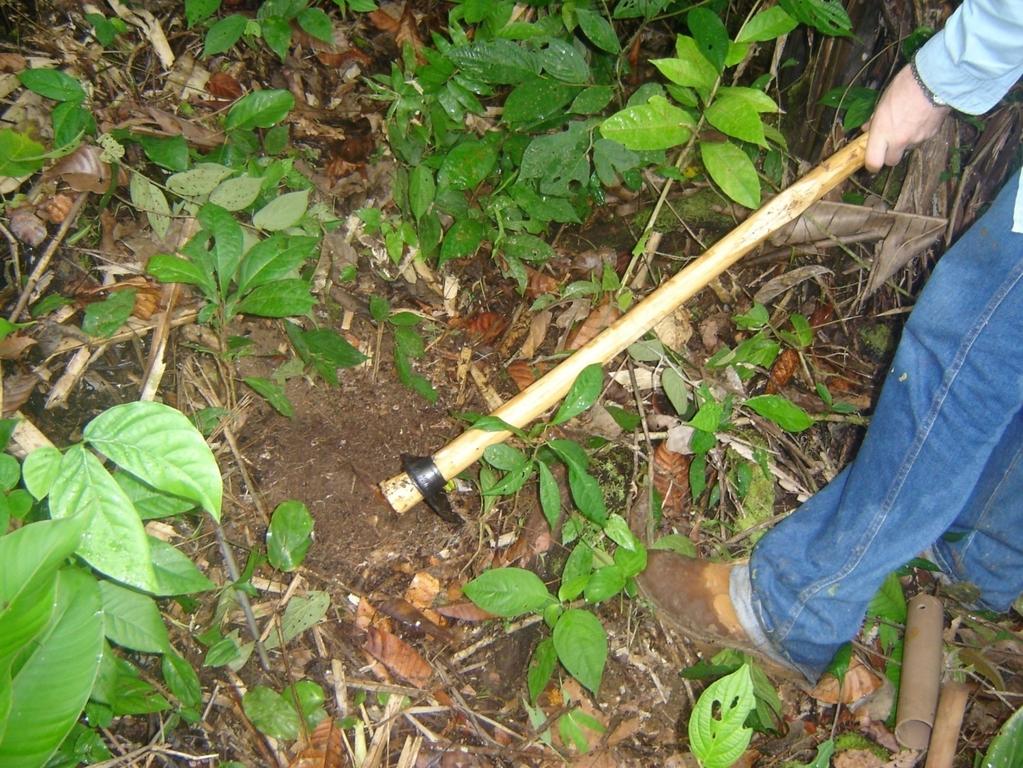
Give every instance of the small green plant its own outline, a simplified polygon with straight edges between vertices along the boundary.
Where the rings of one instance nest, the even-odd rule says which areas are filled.
[[[415,328],[423,319],[414,313],[406,311],[392,312],[388,303],[380,297],[372,296],[369,303],[370,315],[378,327],[378,338],[386,326],[392,330],[394,343],[393,350],[393,357],[399,381],[431,403],[438,401],[438,394],[427,379],[413,370],[412,360],[421,358],[425,353],[425,345],[422,337]],[[379,356],[379,342],[377,352]]]
[[[750,667],[745,664],[706,687],[700,696],[689,719],[688,733],[691,750],[703,768],[729,768],[744,754],[754,730],[746,725],[747,718],[754,709],[755,703]]]
[[[155,598],[195,594],[215,587],[180,550],[145,533],[144,519],[180,514],[197,506],[219,521],[222,492],[219,468],[204,440],[182,413],[161,404],[139,402],[111,407],[85,426],[82,442],[66,449],[40,448],[28,455],[21,466],[6,453],[0,463],[4,484],[5,512],[0,529],[0,716],[0,762],[13,768],[42,766],[56,752],[75,760],[101,760],[110,757],[97,733],[77,721],[85,709],[90,726],[108,726],[115,717],[168,710],[172,706],[163,693],[173,696],[177,716],[193,722],[199,718],[200,686],[194,669],[172,647]],[[165,688],[160,692],[116,649],[160,656]],[[5,444],[14,422],[3,423]],[[102,455],[117,468],[109,472]]]

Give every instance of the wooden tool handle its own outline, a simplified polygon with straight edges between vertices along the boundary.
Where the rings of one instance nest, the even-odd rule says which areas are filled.
[[[711,247],[702,255],[660,286],[619,319],[532,385],[494,411],[493,415],[516,427],[524,427],[563,398],[581,371],[589,365],[608,362],[778,229],[796,218],[812,204],[863,166],[868,134],[863,134],[769,201]],[[508,431],[492,432],[470,429],[434,454],[433,461],[444,478],[450,479],[479,459],[487,446],[505,441],[510,435]],[[380,487],[391,506],[399,513],[407,511],[422,499],[419,488],[403,473],[380,483]]]

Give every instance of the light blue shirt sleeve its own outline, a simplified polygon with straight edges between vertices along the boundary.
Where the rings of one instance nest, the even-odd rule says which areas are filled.
[[[921,79],[932,92],[955,109],[970,114],[980,114],[992,108],[1023,74],[1023,0],[965,0],[950,17],[942,30],[933,36],[916,54],[916,63]]]
[[[928,89],[951,107],[968,114],[980,114],[992,108],[1023,75],[1023,0],[965,0],[950,17],[942,30],[933,36],[916,54],[915,62],[921,79]],[[1013,231],[1023,234],[1023,175],[1018,182]]]

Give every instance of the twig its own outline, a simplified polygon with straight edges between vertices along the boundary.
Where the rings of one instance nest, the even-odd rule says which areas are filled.
[[[476,653],[480,650],[496,642],[499,638],[541,622],[543,618],[541,614],[528,616],[521,620],[508,625],[506,627],[503,635],[492,634],[487,636],[456,653],[452,655],[451,660],[453,664],[458,664]]]
[[[89,194],[83,192],[78,195],[70,208],[66,217],[47,247],[30,275],[14,309],[8,319],[12,323],[17,321],[27,306],[37,284],[47,269],[52,258],[70,229],[75,222]]]
[[[14,276],[13,285],[20,285],[21,280],[20,261],[20,251],[17,240],[7,228],[0,222],[0,232],[8,242],[11,256],[10,260],[13,266]]]
[[[247,594],[238,588],[234,588],[235,595],[244,614],[247,626],[253,639],[256,652],[264,671],[270,672],[270,664],[261,640],[258,626]],[[240,578],[240,573],[232,552],[219,522],[213,522],[217,542],[232,582],[237,582]]]

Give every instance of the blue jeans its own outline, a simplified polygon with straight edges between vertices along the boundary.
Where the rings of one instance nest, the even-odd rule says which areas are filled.
[[[1015,173],[987,213],[940,259],[906,325],[869,428],[855,460],[830,483],[759,540],[746,567],[734,568],[730,592],[745,630],[766,652],[798,668],[811,680],[819,676],[840,646],[857,634],[869,603],[887,574],[927,549],[948,577],[977,586],[982,606],[1004,612],[1023,589],[1023,282],[1023,235],[1010,232],[1017,177]]]

